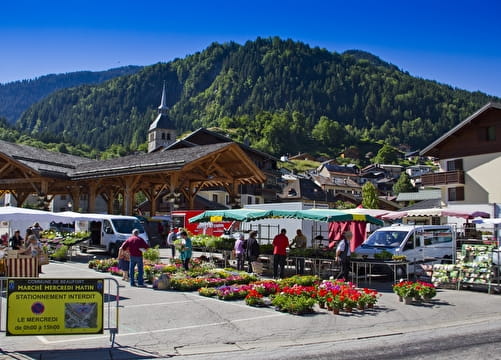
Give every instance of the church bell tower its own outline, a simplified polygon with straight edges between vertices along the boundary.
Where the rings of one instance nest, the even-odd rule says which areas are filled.
[[[158,114],[156,118],[150,126],[148,132],[148,152],[152,152],[159,149],[164,148],[175,142],[177,134],[175,128],[174,124],[168,115],[168,108],[166,104],[166,86],[164,80],[161,102],[160,106],[158,108]]]

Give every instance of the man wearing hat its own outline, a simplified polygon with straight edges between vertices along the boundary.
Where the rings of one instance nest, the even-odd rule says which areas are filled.
[[[345,230],[343,233],[341,240],[340,240],[336,249],[336,261],[340,264],[341,268],[339,276],[348,282],[349,273],[350,269],[350,257],[351,253],[350,248],[350,243],[352,236],[352,232],[349,230]]]

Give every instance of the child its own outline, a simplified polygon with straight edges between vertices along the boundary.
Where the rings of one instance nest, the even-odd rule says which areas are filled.
[[[119,261],[118,266],[121,271],[122,271],[122,276],[123,274],[122,280],[127,281],[129,281],[129,274],[130,258],[130,254],[129,250],[126,250],[121,247],[120,247],[118,255],[118,259]]]

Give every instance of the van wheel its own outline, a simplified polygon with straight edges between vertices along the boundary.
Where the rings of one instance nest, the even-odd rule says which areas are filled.
[[[118,248],[114,245],[116,244],[111,244],[110,243],[108,252],[111,257],[116,258],[118,255]]]

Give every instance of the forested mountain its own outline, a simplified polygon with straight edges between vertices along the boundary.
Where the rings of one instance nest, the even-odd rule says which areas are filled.
[[[351,51],[341,54],[290,40],[259,38],[241,45],[235,43],[213,44],[203,51],[181,59],[149,66],[132,75],[112,79],[102,84],[93,86],[86,85],[59,91],[36,104],[24,113],[17,126],[38,138],[88,144],[91,148],[106,149],[112,144],[120,144],[132,151],[146,141],[146,133],[157,112],[164,79],[167,87],[167,102],[179,133],[201,127],[217,127],[228,133],[235,141],[246,141],[256,148],[277,155],[307,151],[335,155],[345,147],[369,140],[383,140],[392,145],[408,144],[412,149],[422,148],[488,102],[501,100],[479,92],[472,93],[435,82],[413,77],[373,55],[362,51]]]
[[[129,75],[138,72],[142,67],[138,66],[127,66],[98,72],[84,71],[74,72],[63,74],[54,74],[42,76],[35,79],[18,81],[2,84],[0,84],[0,117],[5,117],[9,123],[13,124],[28,107],[57,90],[76,86],[84,84],[98,84],[112,78],[124,75]]]

